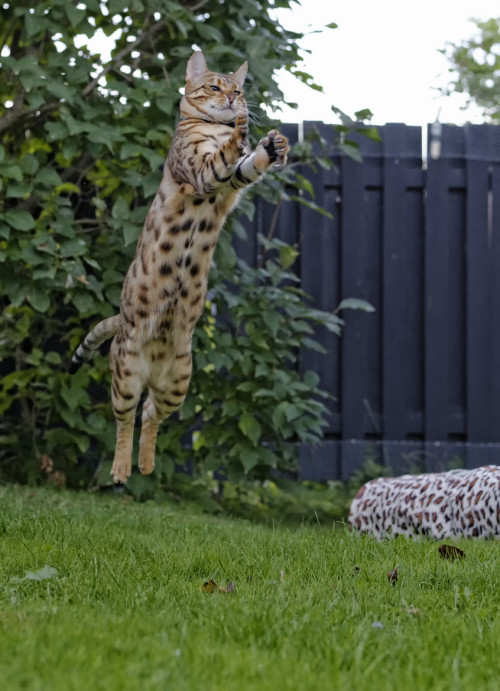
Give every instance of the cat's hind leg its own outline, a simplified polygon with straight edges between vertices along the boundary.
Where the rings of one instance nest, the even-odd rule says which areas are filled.
[[[175,357],[167,376],[162,382],[158,382],[154,385],[150,384],[149,394],[143,406],[142,423],[139,454],[139,468],[142,474],[152,474],[155,464],[155,449],[158,430],[160,423],[181,407],[187,392],[191,371],[191,352]]]
[[[142,383],[138,374],[134,374],[122,361],[121,365],[117,358],[112,364],[112,406],[117,425],[117,431],[115,451],[111,472],[114,482],[125,483],[131,473],[134,427],[136,410],[139,402],[142,390]]]

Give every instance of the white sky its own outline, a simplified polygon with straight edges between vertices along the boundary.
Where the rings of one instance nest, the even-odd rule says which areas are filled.
[[[373,124],[380,125],[389,122],[402,122],[414,125],[423,125],[434,120],[440,107],[440,121],[450,123],[483,122],[478,110],[461,110],[464,100],[460,96],[442,97],[438,91],[449,82],[448,61],[438,51],[447,41],[458,42],[474,34],[474,25],[469,21],[471,17],[483,20],[500,16],[500,0],[377,0],[302,0],[292,12],[283,10],[276,11],[281,23],[288,29],[303,32],[319,29],[332,22],[338,23],[338,28],[306,36],[300,45],[313,51],[305,57],[304,67],[324,89],[325,95],[315,92],[286,73],[281,74],[280,85],[288,100],[300,103],[297,111],[286,109],[281,116],[284,121],[321,120],[325,122],[337,122],[329,106],[335,105],[350,115],[367,107],[374,113]]]

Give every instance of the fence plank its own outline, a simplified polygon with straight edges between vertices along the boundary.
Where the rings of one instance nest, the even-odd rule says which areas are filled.
[[[491,422],[495,435],[494,442],[500,441],[500,127],[496,127],[494,134],[494,145],[492,149],[496,160],[491,171],[491,189],[490,222],[491,244],[490,249],[492,261],[491,284],[491,315],[489,337],[491,341],[491,350],[492,354],[491,363]],[[500,464],[500,455],[490,462]]]
[[[464,214],[464,189],[452,187],[454,169],[463,166],[464,143],[462,129],[443,126],[441,157],[435,160],[429,158],[427,180],[425,275],[426,284],[425,289],[425,437],[428,441],[446,441],[453,430],[452,403],[453,374],[457,373],[459,368],[454,365],[459,360],[461,352],[460,316],[465,305],[459,303],[459,286],[463,272],[463,264],[460,253],[461,242],[459,223]],[[433,469],[433,461],[429,462],[429,470]]]
[[[491,389],[491,341],[489,337],[490,324],[492,320],[491,307],[491,275],[488,218],[489,126],[470,126],[464,129],[468,158],[466,162],[467,180],[467,233],[466,237],[467,257],[467,274],[468,278],[466,310],[467,320],[467,409],[467,432],[469,441],[495,441],[495,434],[492,426]]]
[[[313,298],[314,307],[326,311],[333,311],[339,303],[340,271],[340,259],[339,244],[340,240],[338,202],[340,188],[326,183],[326,171],[318,166],[317,171],[308,171],[307,175],[315,190],[314,202],[334,217],[329,218],[306,206],[300,206],[300,259],[301,285],[304,291]],[[304,351],[301,356],[301,371],[314,370],[320,377],[322,386],[333,398],[330,408],[331,412],[326,431],[327,436],[338,434],[340,430],[338,411],[339,363],[339,337],[319,327],[315,332],[315,336],[327,351],[328,355],[324,355],[315,351]],[[307,137],[314,128],[318,128],[320,135],[328,141],[333,139],[332,128],[320,123],[304,123],[304,136]],[[317,144],[314,150],[320,150]]]
[[[410,406],[413,398],[421,398],[410,387],[419,388],[422,375],[420,358],[421,342],[418,332],[421,303],[421,274],[422,238],[421,218],[415,214],[422,199],[423,190],[418,190],[417,206],[411,205],[410,178],[409,174],[415,166],[421,167],[421,128],[394,124],[384,127],[384,166],[383,271],[383,305],[382,309],[383,329],[382,335],[383,343],[382,367],[383,371],[383,439],[403,440],[414,431],[410,426],[413,420]]]
[[[345,320],[345,328],[341,343],[341,364],[342,370],[341,393],[341,435],[344,440],[363,440],[367,437],[378,438],[381,432],[379,419],[381,410],[381,374],[380,370],[381,354],[380,326],[381,286],[381,270],[380,266],[381,236],[382,190],[380,186],[366,185],[369,177],[373,182],[372,171],[381,167],[381,145],[365,138],[358,138],[360,150],[366,161],[366,166],[344,156],[342,160],[342,212],[341,235],[341,264],[342,268],[341,291],[342,298],[354,297],[366,300],[375,307],[376,313],[372,314],[356,311],[345,311],[342,315]],[[342,444],[342,476],[359,468],[364,459],[363,444]]]

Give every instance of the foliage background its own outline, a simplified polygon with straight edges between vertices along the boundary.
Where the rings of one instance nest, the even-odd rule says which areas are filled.
[[[278,104],[283,100],[274,72],[283,66],[316,89],[313,78],[300,70],[299,34],[287,33],[272,16],[273,8],[293,6],[293,0],[118,0],[73,2],[54,0],[33,2],[4,2],[0,28],[1,94],[0,125],[3,141],[0,151],[0,286],[2,301],[0,356],[0,475],[5,478],[31,482],[48,475],[56,484],[88,485],[90,472],[97,483],[108,484],[115,430],[109,403],[107,356],[100,356],[70,377],[66,372],[70,354],[93,325],[118,311],[121,286],[146,214],[161,179],[160,171],[174,131],[186,63],[195,45],[203,48],[210,66],[221,71],[233,71],[247,58],[251,77],[245,89],[257,123],[251,130],[255,142],[270,125],[261,104]],[[194,373],[189,396],[177,421],[165,424],[159,438],[156,476],[159,486],[172,485],[175,468],[190,462],[194,445],[197,477],[213,479],[217,470],[236,483],[242,476],[265,479],[271,469],[292,470],[296,467],[296,441],[315,442],[321,435],[325,406],[317,375],[300,371],[300,348],[318,348],[313,331],[318,323],[339,333],[341,322],[338,316],[315,311],[301,292],[292,269],[297,249],[266,239],[266,260],[256,269],[245,264],[233,253],[229,223],[220,238],[210,279],[209,303],[196,332]],[[311,143],[304,142],[292,153],[290,166],[248,194],[238,213],[252,217],[256,197],[287,199],[290,195],[314,206],[310,186],[299,165],[313,162]],[[85,44],[98,31],[116,41],[107,63]],[[138,497],[150,494],[155,485],[134,474],[129,487]],[[353,122],[346,117],[340,133],[344,139]],[[329,165],[328,156],[314,155],[315,164]],[[234,219],[231,228],[244,236],[243,224]],[[348,141],[339,145],[356,153]]]
[[[447,56],[450,62],[450,71],[453,77],[449,86],[449,91],[466,94],[469,103],[476,103],[483,111],[485,116],[489,118],[494,123],[500,123],[500,17],[490,19],[486,21],[476,21],[477,30],[474,35],[458,44],[449,43],[441,52]]]

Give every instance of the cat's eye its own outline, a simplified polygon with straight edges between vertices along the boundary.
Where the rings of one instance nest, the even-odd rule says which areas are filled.
[[[241,92],[237,90],[236,91],[235,89],[234,94],[238,96],[238,94],[239,96]]]
[[[214,91],[220,91],[220,88],[218,86],[212,85],[209,87]]]

